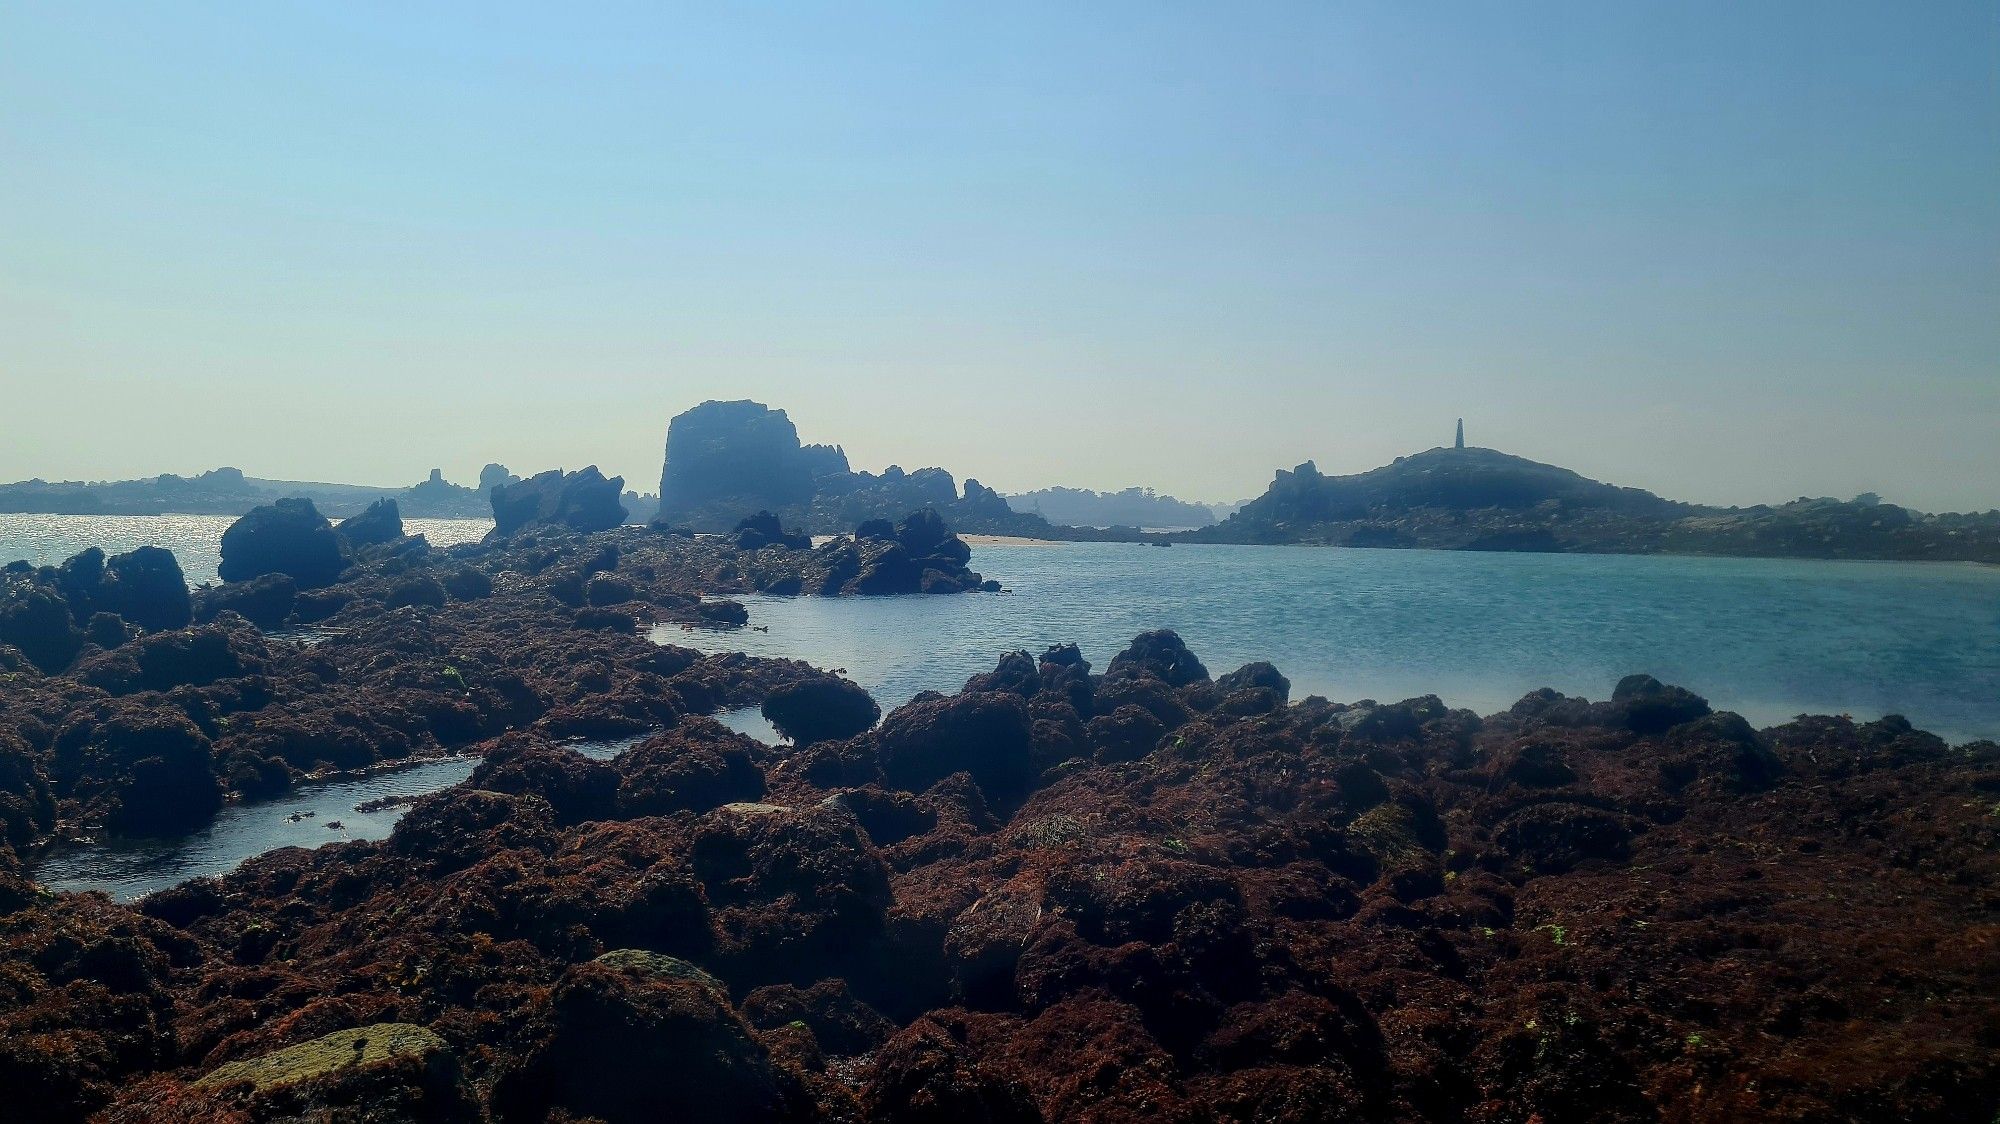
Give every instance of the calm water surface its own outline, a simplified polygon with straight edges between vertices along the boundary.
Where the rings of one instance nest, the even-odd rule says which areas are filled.
[[[655,632],[661,642],[796,658],[845,670],[889,709],[924,689],[952,691],[1007,650],[1074,640],[1099,670],[1139,630],[1171,626],[1217,675],[1250,660],[1270,660],[1294,682],[1294,696],[1390,700],[1435,692],[1448,702],[1490,714],[1540,686],[1602,699],[1622,675],[1642,671],[1689,687],[1762,725],[1803,713],[1849,713],[1865,719],[1896,712],[1954,741],[2000,736],[2000,569],[1972,565],[1178,545],[978,546],[972,564],[1008,586],[1012,593],[875,599],[748,598],[752,624],[769,632]]]

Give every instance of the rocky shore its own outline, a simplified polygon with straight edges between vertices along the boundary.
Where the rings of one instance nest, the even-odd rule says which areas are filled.
[[[57,834],[180,832],[205,824],[229,798],[270,798],[309,776],[460,751],[512,730],[558,738],[630,736],[725,707],[758,704],[773,688],[828,678],[800,663],[701,653],[648,640],[650,627],[737,628],[747,615],[732,593],[833,595],[964,592],[992,584],[966,567],[971,551],[929,511],[813,546],[768,518],[746,520],[735,535],[699,538],[673,529],[618,526],[617,483],[589,471],[504,485],[496,502],[509,517],[486,543],[433,551],[419,536],[405,536],[394,501],[385,501],[335,527],[306,500],[283,500],[248,513],[223,535],[223,583],[189,591],[172,553],[152,547],[109,558],[91,549],[54,568],[15,563],[0,570],[0,828],[23,855]]]
[[[311,589],[286,572],[202,591],[148,631],[109,611],[139,560],[8,574],[8,605],[91,613],[71,663],[51,671],[9,651],[0,722],[0,1079],[11,1120],[119,1123],[198,1122],[1082,1121],[1271,1122],[1338,1121],[1989,1120],[2000,1107],[2000,745],[1949,746],[1898,719],[1805,718],[1761,732],[1686,691],[1633,675],[1602,703],[1541,691],[1484,718],[1437,701],[1294,700],[1279,669],[1256,663],[1216,677],[1169,631],[1143,634],[1099,672],[1071,646],[1008,654],[954,695],[925,694],[887,715],[854,683],[802,664],[700,654],[642,638],[643,620],[710,620],[710,595],[796,583],[819,593],[857,592],[888,558],[964,561],[923,517],[812,550],[774,519],[716,538],[564,526],[554,519],[464,551],[433,552],[400,536],[356,547],[333,584]],[[20,864],[63,821],[164,828],[320,762],[357,764],[450,744],[483,756],[469,782],[416,800],[388,840],[280,850],[127,906],[35,888]],[[766,746],[702,717],[722,704],[759,703],[790,744]],[[218,603],[275,576],[270,633]],[[645,735],[609,762],[584,757],[562,738]]]

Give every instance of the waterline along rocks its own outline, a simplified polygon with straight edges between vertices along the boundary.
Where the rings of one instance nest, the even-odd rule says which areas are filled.
[[[711,655],[649,641],[652,625],[739,626],[747,615],[729,594],[784,592],[823,595],[964,592],[989,583],[967,566],[971,551],[930,512],[916,512],[882,537],[838,537],[816,549],[795,536],[699,538],[633,526],[582,534],[566,523],[617,498],[616,482],[571,473],[570,484],[547,488],[547,517],[481,543],[435,551],[419,535],[383,539],[396,508],[384,503],[338,533],[304,500],[249,514],[225,534],[227,574],[255,576],[189,591],[170,552],[148,547],[109,559],[89,549],[59,567],[8,566],[0,580],[0,740],[13,770],[0,779],[9,835],[30,849],[58,831],[142,834],[200,827],[227,798],[269,798],[310,776],[456,752],[519,729],[554,737],[623,737],[672,726],[684,715],[759,704],[777,687],[806,688],[805,699],[841,700],[837,715],[783,708],[788,728],[803,738],[852,734],[856,715],[875,711],[859,689],[798,663]]]

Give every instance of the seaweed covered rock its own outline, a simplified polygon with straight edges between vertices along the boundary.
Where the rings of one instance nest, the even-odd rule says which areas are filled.
[[[815,676],[779,686],[771,691],[762,702],[761,711],[781,735],[798,745],[849,737],[872,728],[880,716],[880,708],[865,690],[848,680],[833,676]]]
[[[185,578],[173,553],[160,547],[144,546],[106,559],[102,551],[94,546],[66,561],[58,570],[57,584],[70,604],[73,618],[85,623],[96,613],[109,613],[145,630],[182,628],[192,620],[192,606]]]
[[[46,777],[42,774],[28,745],[12,732],[0,729],[0,842],[9,845],[15,851],[23,851],[37,839],[53,830],[56,808]]]
[[[262,628],[271,628],[283,625],[291,615],[298,600],[300,585],[290,574],[272,573],[248,580],[217,586],[205,586],[194,593],[195,619],[202,623],[212,622],[226,612],[233,613]]]
[[[1622,678],[1614,689],[1612,704],[1626,725],[1635,732],[1645,734],[1659,732],[1710,714],[1710,708],[1706,700],[1684,688],[1664,684],[1650,675],[1636,674]]]
[[[77,679],[117,696],[144,690],[165,692],[181,686],[203,687],[221,680],[265,673],[270,667],[270,652],[260,635],[237,620],[234,627],[218,624],[145,635],[112,651],[84,660],[73,673]]]
[[[753,740],[706,718],[691,718],[622,752],[613,763],[618,776],[616,799],[621,816],[663,815],[678,811],[703,811],[729,803],[755,801],[764,796],[765,782],[755,758],[761,747]]]
[[[757,1039],[719,991],[702,980],[601,960],[571,967],[529,1017],[538,1039],[519,1068],[507,1074],[493,1096],[503,1121],[545,1120],[553,1108],[614,1124],[646,1124],[667,1118],[742,1124],[779,1118],[787,1106],[788,1092]]]
[[[293,498],[254,508],[227,528],[221,538],[219,576],[226,582],[243,582],[275,573],[291,577],[300,588],[316,588],[334,583],[347,565],[339,540],[329,522],[308,499]]]
[[[621,525],[627,516],[621,500],[623,477],[605,478],[594,464],[576,472],[566,473],[559,469],[551,469],[519,482],[496,485],[490,494],[495,521],[494,536],[505,538],[532,527],[560,527],[579,532],[603,531]]]
[[[467,783],[477,789],[538,797],[547,802],[559,825],[610,817],[617,809],[619,775],[610,765],[592,760],[575,750],[533,735],[509,734],[491,744]]]
[[[875,735],[882,772],[894,786],[918,792],[955,773],[967,772],[989,796],[1008,798],[1024,792],[1031,775],[1031,728],[1027,705],[1018,695],[1002,692],[913,701],[889,714]]]
[[[1173,630],[1162,629],[1139,634],[1126,649],[1115,655],[1106,669],[1107,680],[1150,676],[1176,688],[1209,679],[1209,672]]]
[[[77,803],[114,832],[130,835],[157,835],[187,829],[209,821],[222,804],[223,792],[215,771],[209,739],[179,710],[140,702],[102,705],[96,713],[77,716],[56,735],[50,776],[58,793]]]
[[[1042,1119],[1022,1078],[987,1059],[938,1022],[923,1018],[898,1034],[878,1052],[862,1101],[867,1119],[885,1124],[941,1124],[958,1121],[986,1124],[1040,1124]]]
[[[69,667],[85,644],[85,635],[76,625],[69,604],[52,582],[39,573],[31,572],[0,575],[0,643],[17,650],[42,672],[54,675]]]

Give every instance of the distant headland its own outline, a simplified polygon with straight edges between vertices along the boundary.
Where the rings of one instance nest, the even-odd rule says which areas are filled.
[[[1187,541],[1469,550],[2000,562],[2000,510],[1958,515],[1916,512],[1866,494],[1848,500],[1803,497],[1773,506],[1723,507],[1668,500],[1647,491],[1600,482],[1566,469],[1486,448],[1466,446],[1462,420],[1452,447],[1432,448],[1370,471],[1344,476],[1324,476],[1312,461],[1278,472],[1265,493],[1219,524],[1183,535]]]
[[[146,515],[179,514],[240,515],[281,498],[308,498],[324,513],[337,517],[359,513],[380,499],[393,499],[405,516],[420,518],[484,518],[492,515],[491,494],[496,485],[520,481],[505,465],[491,463],[482,470],[476,486],[457,485],[445,479],[440,469],[433,469],[426,480],[405,488],[254,478],[235,467],[223,467],[191,476],[169,474],[133,480],[98,482],[30,480],[0,485],[0,513],[29,513],[91,515]],[[653,515],[654,497],[627,492],[623,502],[632,521],[643,522]]]
[[[1449,446],[1429,449],[1353,475],[1325,475],[1312,460],[1276,474],[1265,492],[1219,522],[1211,509],[1138,487],[1111,493],[1059,487],[1010,496],[941,467],[856,470],[839,444],[804,444],[786,411],[748,400],[702,402],[670,419],[658,497],[625,490],[619,499],[628,523],[656,523],[704,533],[731,533],[748,516],[768,512],[788,527],[816,536],[848,533],[864,523],[931,508],[956,532],[1062,541],[1263,544],[1563,553],[1675,554],[2000,563],[2000,512],[1927,514],[1865,494],[1847,500],[1803,497],[1784,503],[1728,508],[1674,500],[1493,449],[1467,445],[1461,418]],[[328,515],[342,518],[390,498],[407,517],[490,517],[494,487],[520,481],[502,464],[488,464],[474,487],[453,484],[435,469],[425,481],[403,489],[251,478],[237,469],[101,483],[30,481],[0,485],[0,513],[238,515],[281,498],[307,498]]]

